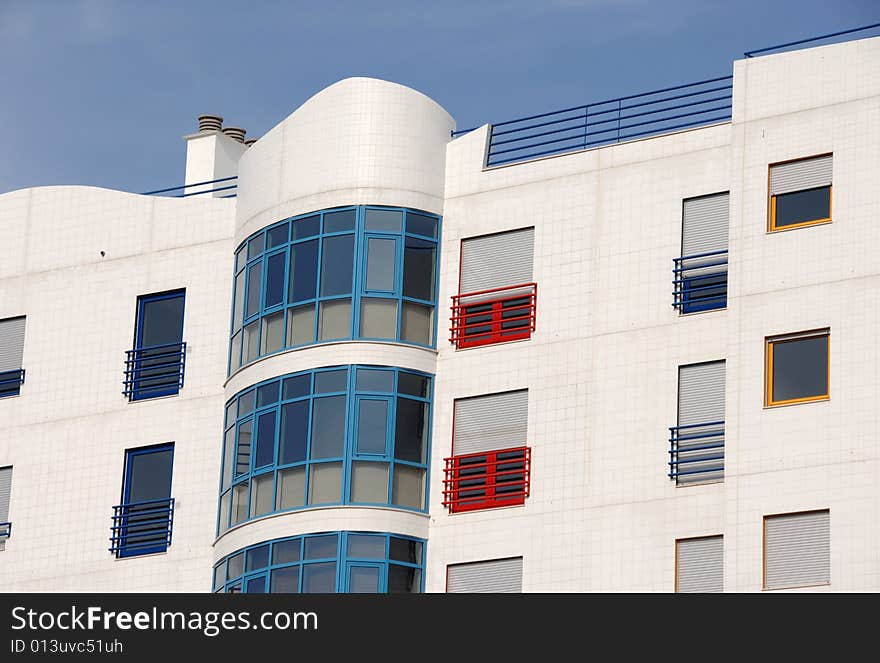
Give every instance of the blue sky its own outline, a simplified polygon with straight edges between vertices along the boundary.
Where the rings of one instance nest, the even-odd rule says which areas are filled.
[[[257,138],[325,86],[348,76],[374,76],[411,86],[434,98],[454,116],[462,128],[728,74],[743,51],[880,21],[880,4],[875,0],[667,0],[448,0],[443,2],[412,0],[324,0],[320,2],[252,0],[241,2],[189,0],[0,0],[0,123],[4,134],[0,149],[0,192],[48,184],[86,184],[138,192],[182,183],[186,148],[180,137],[195,130],[197,114],[217,113]]]

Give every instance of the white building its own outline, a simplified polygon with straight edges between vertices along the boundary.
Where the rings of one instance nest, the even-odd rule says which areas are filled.
[[[436,102],[407,87],[375,79],[347,78],[318,93],[255,143],[208,115],[186,144],[188,197],[149,196],[80,186],[38,187],[0,195],[0,584],[4,591],[643,591],[880,590],[880,349],[870,330],[880,326],[880,237],[874,212],[880,205],[880,37],[736,61],[732,77],[477,129],[451,139],[454,121]]]

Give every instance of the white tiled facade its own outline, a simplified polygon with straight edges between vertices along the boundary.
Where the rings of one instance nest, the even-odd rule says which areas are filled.
[[[723,534],[724,591],[762,591],[764,515],[829,509],[831,583],[808,591],[880,591],[880,347],[873,334],[880,325],[880,229],[880,37],[739,61],[734,64],[733,121],[505,167],[484,168],[488,125],[450,141],[454,121],[437,103],[406,87],[371,79],[346,79],[321,91],[247,150],[190,136],[187,182],[228,176],[231,156],[239,149],[237,198],[159,198],[85,187],[40,187],[0,195],[0,318],[27,315],[23,365],[27,372],[20,396],[0,399],[0,467],[14,466],[9,517],[15,528],[0,556],[0,587],[5,591],[211,591],[211,565],[229,553],[270,539],[324,531],[375,531],[427,539],[424,591],[445,592],[447,565],[522,556],[524,592],[669,592],[675,589],[675,540]],[[274,376],[337,364],[378,364],[434,374],[428,513],[357,506],[323,507],[256,518],[216,536],[224,402],[243,389]],[[442,215],[436,350],[388,342],[346,341],[290,350],[261,358],[226,377],[234,250],[254,232],[296,214],[356,203],[408,207]],[[450,514],[442,504],[444,459],[451,455],[453,399],[528,388],[528,445],[532,448],[531,491],[523,506]],[[535,228],[534,279],[538,286],[536,330],[529,339],[457,351],[448,339],[450,297],[458,293],[461,239],[531,226]],[[676,423],[678,365],[726,359],[725,481],[679,488],[667,477],[668,428]],[[125,449],[175,441],[172,493],[176,501],[173,542],[166,553],[117,560],[108,550],[112,507],[119,504]],[[730,191],[729,282],[726,309],[681,316],[672,306],[672,260],[680,255],[682,199]],[[130,403],[120,392],[125,351],[131,349],[137,296],[186,287],[184,334],[187,350],[185,385],[178,396]],[[830,327],[830,399],[772,409],[764,406],[765,336]],[[768,234],[768,164],[825,153],[833,153],[832,223]]]

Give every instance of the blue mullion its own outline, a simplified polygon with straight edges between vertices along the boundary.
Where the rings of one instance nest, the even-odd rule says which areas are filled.
[[[401,342],[402,327],[403,309],[402,295],[404,272],[404,263],[405,241],[402,234],[396,243],[395,266],[395,298],[397,302],[397,315],[395,341]],[[402,216],[403,230],[405,230],[406,214],[404,209]]]
[[[363,288],[366,280],[361,278],[366,266],[365,253],[366,253],[365,210],[365,206],[357,206],[356,211],[354,246],[354,258],[355,262],[353,272],[352,292],[351,339],[360,339],[361,303]]]
[[[433,305],[434,309],[433,322],[432,342],[430,347],[436,349],[437,345],[437,331],[439,315],[438,293],[439,289],[440,274],[442,237],[442,218],[437,216],[437,233],[434,272]],[[426,500],[427,498],[427,488],[426,490]]]

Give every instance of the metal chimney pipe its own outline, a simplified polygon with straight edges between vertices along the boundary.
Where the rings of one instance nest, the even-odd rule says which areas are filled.
[[[249,147],[256,143],[258,139],[256,138],[251,138],[244,141],[244,144]]]
[[[246,132],[245,128],[235,127],[226,127],[222,129],[224,134],[237,141],[243,143]]]
[[[198,116],[199,132],[221,131],[222,125],[223,117],[218,115],[206,114]]]

